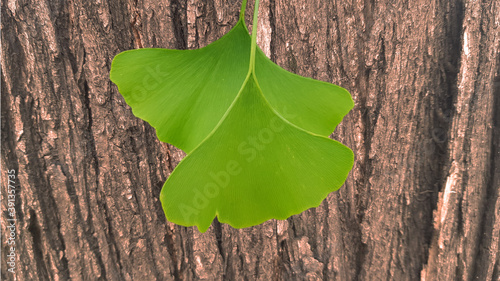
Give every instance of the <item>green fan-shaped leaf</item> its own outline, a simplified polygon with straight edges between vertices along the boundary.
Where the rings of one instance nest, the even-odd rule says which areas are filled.
[[[353,154],[350,149],[327,137],[354,105],[348,92],[339,86],[299,76],[286,71],[270,61],[256,45],[256,30],[250,37],[242,16],[236,26],[225,36],[204,48],[191,50],[146,49],[127,51],[117,55],[113,61],[110,76],[136,116],[145,120],[155,127],[160,140],[171,143],[188,153],[166,181],[161,192],[161,202],[168,220],[185,226],[196,225],[202,231],[206,231],[215,216],[235,227],[248,227],[272,218],[283,219],[309,208],[318,206],[328,193],[340,188],[353,164]],[[254,12],[254,26],[257,26],[257,13]],[[245,0],[240,15],[244,15]],[[256,0],[256,12],[260,1]]]

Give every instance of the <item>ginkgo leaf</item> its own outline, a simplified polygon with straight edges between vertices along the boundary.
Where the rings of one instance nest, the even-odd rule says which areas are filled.
[[[184,158],[169,177],[162,190],[160,197],[167,219],[172,222],[187,226],[196,225],[201,232],[205,232],[217,214],[219,221],[237,228],[252,226],[272,218],[283,219],[312,207],[317,207],[329,193],[338,189],[343,184],[353,164],[353,154],[351,150],[338,142],[303,130],[285,120],[266,101],[252,74],[247,80],[223,120],[208,137],[190,154]]]
[[[205,48],[193,50],[142,49],[123,52],[113,60],[110,76],[136,116],[148,121],[156,130],[160,140],[174,144],[189,154],[179,164],[163,186],[160,197],[167,220],[186,226],[197,225],[200,231],[206,231],[215,216],[221,221],[238,228],[258,224],[271,218],[283,219],[318,205],[331,192],[340,188],[353,164],[353,153],[349,148],[327,137],[353,106],[352,98],[346,90],[336,85],[298,76],[284,70],[269,60],[256,45],[256,29],[249,35],[243,19],[246,0],[243,0],[239,23],[227,34]],[[257,11],[260,0],[256,0],[253,26],[257,26]]]
[[[248,71],[250,55],[251,38],[242,18],[234,28],[222,38],[203,48],[194,50],[144,49],[125,51],[113,59],[110,77],[133,110],[134,115],[150,123],[156,130],[159,140],[172,144],[188,153],[210,133],[220,120],[237,94]],[[304,129],[317,134],[328,136],[354,105],[349,93],[341,87],[325,82],[299,76],[283,69],[269,60],[259,48],[256,53],[256,76],[266,98],[275,109],[290,122]]]

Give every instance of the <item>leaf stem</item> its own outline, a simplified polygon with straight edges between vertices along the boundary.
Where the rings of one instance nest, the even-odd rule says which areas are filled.
[[[245,9],[246,11],[247,0],[243,0],[242,3],[242,4],[240,12],[240,20],[244,21],[245,17]]]
[[[255,73],[255,61],[256,45],[256,41],[258,25],[258,16],[259,0],[255,0],[255,6],[254,10],[252,28],[251,45],[250,66],[250,67],[249,71]]]

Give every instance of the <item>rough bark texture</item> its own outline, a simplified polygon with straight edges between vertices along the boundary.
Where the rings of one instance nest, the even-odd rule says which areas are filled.
[[[357,105],[332,135],[355,151],[355,165],[343,189],[330,195],[320,206],[284,221],[269,221],[259,226],[237,230],[215,221],[206,233],[166,222],[158,197],[163,183],[184,154],[180,150],[158,141],[150,125],[134,117],[108,76],[112,58],[121,51],[144,47],[188,49],[202,47],[222,36],[238,19],[240,0],[106,0],[91,1],[64,0],[2,0],[1,108],[2,118],[2,280],[36,280],[434,280],[500,280],[500,1],[373,0],[263,0],[260,11],[259,45],[273,61],[292,72],[341,85],[350,91]],[[10,169],[16,170],[17,260],[15,275],[7,271],[7,174]],[[253,1],[249,1],[247,20],[251,15]]]

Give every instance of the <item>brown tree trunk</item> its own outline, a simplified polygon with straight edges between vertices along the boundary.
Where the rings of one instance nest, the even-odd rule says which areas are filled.
[[[327,198],[320,207],[282,221],[270,221],[258,226],[238,230],[215,221],[206,233],[166,222],[158,197],[164,181],[183,156],[182,151],[158,141],[153,128],[135,117],[108,77],[112,58],[121,51],[144,47],[189,49],[202,47],[222,36],[236,23],[241,0],[105,0],[95,1],[3,0],[2,5],[1,101],[2,127],[2,280],[21,280],[467,280],[500,280],[500,1],[372,0],[262,0],[258,43],[271,59],[289,71],[341,85],[352,93],[356,106],[332,136],[352,148],[356,156],[355,165],[344,187]],[[9,272],[9,242],[8,175],[14,169],[15,207],[15,273]],[[252,0],[246,14],[250,19]]]

